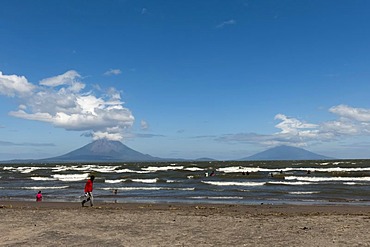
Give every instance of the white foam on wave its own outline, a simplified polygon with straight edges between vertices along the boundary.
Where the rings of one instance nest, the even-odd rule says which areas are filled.
[[[120,166],[94,166],[90,168],[92,172],[93,171],[94,171],[102,173],[112,173],[117,172],[114,170]]]
[[[79,181],[87,179],[89,176],[89,174],[85,173],[83,174],[57,174],[51,175],[56,179],[62,181]]]
[[[331,168],[306,168],[306,170],[316,171],[321,172],[359,172],[370,171],[370,167],[337,167],[333,167]]]
[[[217,171],[227,173],[235,173],[250,172],[271,171],[270,170],[272,169],[267,169],[256,167],[246,167],[238,166],[235,166],[231,167],[221,167],[217,169]]]
[[[32,187],[21,187],[21,189],[32,190],[47,190],[62,189],[68,188],[70,186],[36,186]]]
[[[173,164],[174,165],[168,166],[159,167],[157,166],[152,166],[144,168],[141,169],[143,170],[153,172],[161,171],[176,170],[181,170],[185,167],[183,166],[177,166]]]
[[[188,167],[183,170],[192,171],[204,171],[205,169],[197,167]]]
[[[243,199],[243,197],[233,196],[209,196],[208,199],[222,199],[220,200],[227,199]]]
[[[147,190],[151,191],[154,190],[177,190],[188,191],[192,191],[196,189],[194,188],[183,188],[165,187],[119,187],[115,188],[109,187],[111,188],[101,188],[104,190],[115,190],[115,189],[123,191],[127,191],[144,190],[144,191]]]
[[[299,171],[301,170],[306,171],[314,168],[292,167],[282,168],[269,168],[253,167],[249,167],[236,166],[232,167],[222,167],[217,169],[217,171],[227,173],[237,173],[248,172],[252,173],[263,172],[275,173],[282,172],[286,172],[298,170]]]
[[[370,171],[370,167],[297,167],[275,168],[270,168],[252,167],[234,166],[232,167],[222,167],[217,169],[217,171],[227,173],[233,173],[252,172],[250,173],[257,172],[280,172],[303,171],[326,172],[330,173],[331,172],[363,172]]]
[[[12,170],[16,168],[13,167],[5,166],[1,169],[6,170]]]
[[[101,188],[104,190],[111,190],[115,189],[123,191],[127,191],[140,190],[159,190],[162,188],[160,187],[116,187],[114,188],[110,187],[108,188]]]
[[[143,183],[156,183],[158,180],[158,178],[153,178],[155,179],[131,179],[132,182]]]
[[[32,180],[39,181],[52,181],[56,180],[56,178],[44,177],[31,177]]]
[[[231,182],[221,181],[200,181],[203,183],[212,185],[221,186],[262,186],[266,184],[265,182],[237,182],[229,181]]]
[[[345,164],[353,164],[352,162],[348,161],[338,161],[330,162],[324,161],[326,162],[321,162],[315,163],[322,166],[334,165]]]
[[[224,200],[229,200],[236,199],[241,200],[239,199],[244,199],[243,197],[237,196],[195,196],[193,197],[188,197],[186,198],[193,199],[207,199]]]
[[[319,193],[319,191],[291,191],[293,192],[288,192],[288,194],[300,195],[315,194]]]
[[[177,183],[182,181],[172,180],[168,179],[167,181],[166,179],[166,183]]]
[[[115,168],[116,169],[120,166],[115,166],[97,165],[89,165],[75,166],[77,165],[69,166],[68,166],[63,165],[59,166],[52,168],[53,172],[72,171],[94,171],[102,173],[110,173],[115,172]]]
[[[127,181],[125,180],[127,179],[122,179],[110,180],[106,179],[105,182],[106,183],[119,183]]]
[[[15,172],[26,173],[30,173],[37,170],[44,169],[51,169],[51,167],[40,167],[34,166],[36,167],[27,166],[25,167],[3,167],[3,170],[7,170]]]
[[[308,185],[313,184],[315,183],[307,182],[303,182],[299,181],[293,182],[277,181],[269,181],[268,184],[281,185]]]
[[[368,186],[368,183],[364,183],[350,182],[343,182],[344,185],[364,185]]]
[[[286,176],[285,179],[288,180],[306,181],[315,182],[322,182],[339,181],[370,181],[370,177],[314,177],[306,176],[308,177],[292,176]]]
[[[90,167],[91,167],[90,165],[86,165],[81,167],[75,166],[68,166],[62,165],[64,166],[57,166],[53,168],[52,167],[52,172],[53,172],[57,173],[56,172],[73,171],[89,171]]]
[[[351,182],[345,182],[342,184],[349,185],[359,185],[359,183]]]
[[[196,189],[193,187],[191,188],[171,188],[171,189],[175,190],[188,191],[192,191]]]
[[[129,169],[119,169],[121,170],[116,170],[113,172],[120,173],[140,173],[138,174],[146,173],[150,173],[151,171],[133,170]]]

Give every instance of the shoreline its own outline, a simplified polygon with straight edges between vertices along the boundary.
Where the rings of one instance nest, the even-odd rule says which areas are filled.
[[[314,204],[310,205],[292,204],[222,204],[200,203],[143,203],[129,202],[125,203],[103,202],[95,202],[94,207],[90,207],[87,203],[83,208],[80,202],[56,202],[58,201],[47,202],[0,200],[0,209],[5,209],[22,210],[26,209],[31,210],[51,210],[55,209],[60,210],[73,210],[89,208],[92,210],[108,210],[153,211],[170,211],[174,210],[191,212],[192,211],[213,210],[213,213],[224,213],[237,215],[243,213],[253,215],[255,214],[260,215],[279,214],[288,216],[305,215],[315,214],[316,215],[370,215],[370,206],[362,205],[356,205],[334,204],[330,205]]]
[[[98,202],[92,207],[87,206],[83,207],[77,202],[47,202],[7,201],[1,200],[0,205],[0,230],[2,234],[0,238],[0,246],[85,246],[89,245],[98,246],[272,246],[369,246],[370,238],[368,231],[370,224],[370,206],[324,205],[241,205],[219,204],[193,204],[163,203],[159,204],[139,203],[104,203]]]

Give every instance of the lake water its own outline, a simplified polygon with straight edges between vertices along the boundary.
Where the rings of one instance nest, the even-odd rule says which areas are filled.
[[[332,161],[277,161],[209,162],[112,163],[70,164],[0,164],[0,199],[7,200],[34,200],[38,190],[42,191],[45,201],[80,201],[82,195],[85,182],[90,174],[94,174],[96,178],[94,184],[94,200],[100,201],[124,203],[126,202],[163,203],[216,203],[239,204],[351,204],[370,205],[370,160],[336,160]],[[212,170],[215,175],[210,177]],[[112,192],[117,189],[117,194]]]

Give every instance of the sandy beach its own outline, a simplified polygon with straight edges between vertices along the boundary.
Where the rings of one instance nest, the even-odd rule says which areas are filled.
[[[370,246],[370,207],[356,206],[306,206],[284,205],[242,205],[158,204],[98,203],[93,207],[83,207],[78,203],[52,202],[29,202],[1,201],[0,206],[1,219],[0,224],[0,240],[1,246]]]

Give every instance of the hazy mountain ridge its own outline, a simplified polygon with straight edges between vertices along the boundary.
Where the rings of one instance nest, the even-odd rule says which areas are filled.
[[[333,159],[333,158],[318,154],[308,151],[304,149],[290,146],[282,145],[283,146],[278,146],[253,155],[248,157],[243,158],[240,160],[324,160]]]
[[[100,139],[92,142],[82,147],[63,155],[44,159],[33,160],[29,159],[25,160],[19,160],[3,161],[2,163],[8,162],[9,163],[24,163],[43,162],[47,163],[58,162],[142,162],[188,161],[218,161],[215,159],[210,158],[186,159],[173,159],[154,157],[150,155],[141,153],[126,146],[119,141],[112,141],[104,139]],[[299,148],[288,146],[278,146],[244,158],[239,159],[235,159],[235,161],[258,160],[322,160],[335,159],[321,155]]]

